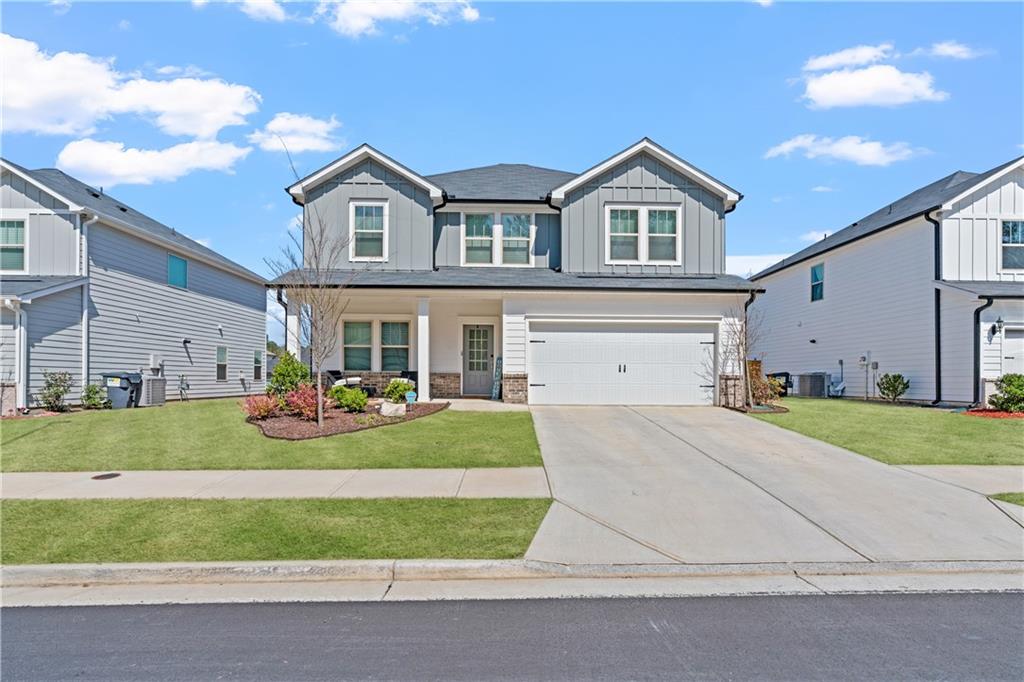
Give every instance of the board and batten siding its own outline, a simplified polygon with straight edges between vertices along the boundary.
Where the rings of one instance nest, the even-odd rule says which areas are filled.
[[[1001,220],[1024,220],[1024,169],[1017,169],[995,181],[985,185],[954,205],[951,213],[942,219],[942,277],[947,280],[987,280],[1024,282],[1024,270],[1001,270]]]
[[[865,354],[880,365],[876,374],[901,373],[911,381],[907,400],[933,400],[935,396],[934,369],[934,338],[933,227],[922,218],[917,218],[866,239],[851,243],[758,280],[756,284],[764,288],[750,310],[757,329],[753,356],[763,358],[765,372],[828,372],[838,380],[842,358],[848,398],[876,394],[871,371],[866,382],[864,371],[858,365],[858,359]],[[824,263],[824,300],[810,301],[810,269],[818,263]]]
[[[64,203],[18,176],[4,169],[0,174],[0,207],[15,209],[44,209],[54,211],[66,211],[70,208]]]
[[[561,266],[567,272],[589,272],[611,274],[718,274],[724,272],[725,257],[724,208],[723,199],[645,154],[639,153],[567,195],[561,214]],[[606,204],[659,204],[682,206],[682,265],[626,264],[606,265],[605,214]]]
[[[26,233],[26,271],[33,275],[72,275],[78,273],[79,235],[76,216],[68,212],[67,205],[10,172],[4,171],[0,176],[0,219],[24,220]]]
[[[344,247],[334,266],[339,269],[412,270],[427,270],[432,268],[432,235],[434,231],[433,205],[428,192],[403,176],[394,173],[372,160],[366,160],[332,177],[308,191],[304,211],[304,230],[307,235],[311,228],[320,224],[326,225]],[[388,231],[386,261],[369,263],[349,261],[350,203],[355,200],[386,200],[388,205]]]
[[[190,385],[189,397],[214,397],[264,391],[267,366],[264,353],[264,381],[252,380],[254,351],[265,351],[266,294],[263,286],[195,260],[185,253],[174,254],[188,260],[188,290],[167,285],[167,249],[98,223],[90,227],[89,371],[91,381],[98,381],[104,371],[136,371],[149,366],[151,353],[163,358],[168,400],[178,398],[178,375],[185,375]],[[228,346],[228,381],[216,381],[216,346]]]
[[[72,391],[66,398],[72,402],[77,402],[81,385],[82,335],[81,322],[82,298],[81,288],[77,287],[39,298],[25,305],[27,321],[28,367],[28,400],[30,405],[39,404],[39,394],[44,385],[44,371],[66,371],[72,375]]]
[[[461,265],[462,223],[462,212],[445,210],[434,214],[434,234],[435,264],[440,267]],[[560,215],[551,213],[532,213],[536,230],[533,243],[531,247],[534,260],[533,267],[556,269],[561,266],[561,252]],[[517,212],[531,213],[531,207],[523,206],[516,209]],[[494,212],[501,212],[500,208],[495,208]],[[500,248],[500,244],[496,244],[495,249]],[[454,207],[449,203],[448,208]]]

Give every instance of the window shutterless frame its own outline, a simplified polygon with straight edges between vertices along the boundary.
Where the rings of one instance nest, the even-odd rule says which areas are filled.
[[[1000,270],[1024,270],[1024,220],[1001,220]]]
[[[179,288],[188,289],[188,260],[172,254],[168,254],[167,261],[167,284]]]
[[[810,298],[811,302],[823,300],[824,294],[824,262],[811,266],[810,273]]]
[[[380,349],[381,365],[381,371],[409,371],[409,323],[404,321],[381,321]]]
[[[221,382],[226,382],[228,378],[228,348],[225,346],[216,346],[216,381]]]
[[[259,350],[254,350],[253,371],[253,381],[263,381],[263,352]]]
[[[610,203],[605,205],[604,230],[604,240],[605,248],[604,261],[606,265],[629,264],[682,266],[682,207],[677,204],[640,204]],[[632,251],[634,240],[636,257],[632,258],[627,255]],[[666,251],[674,255],[670,258],[663,258]],[[674,246],[670,247],[664,242],[671,242]]]
[[[14,220],[0,220],[0,272],[11,274],[22,274],[27,273],[28,261],[26,220],[20,219]]]
[[[343,322],[342,335],[342,364],[344,371],[371,371],[372,365],[373,322],[369,320],[347,320]]]
[[[460,243],[461,265],[471,267],[487,266],[494,267],[532,267],[535,263],[534,245],[536,237],[536,214],[519,211],[511,207],[500,207],[496,210],[492,210],[467,211],[460,213]]]
[[[352,200],[349,205],[349,260],[353,262],[386,262],[388,258],[389,226],[389,215],[388,202],[384,200]]]

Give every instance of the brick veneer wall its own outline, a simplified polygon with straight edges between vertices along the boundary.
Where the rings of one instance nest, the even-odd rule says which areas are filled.
[[[461,394],[461,373],[430,373],[430,392],[432,398],[458,398]]]
[[[349,377],[360,377],[362,386],[375,388],[378,396],[382,395],[383,391],[392,379],[401,378],[401,372],[382,372],[360,371],[345,371],[342,376]]]
[[[502,398],[503,402],[514,403],[526,403],[528,396],[528,378],[526,374],[504,374],[502,378]]]

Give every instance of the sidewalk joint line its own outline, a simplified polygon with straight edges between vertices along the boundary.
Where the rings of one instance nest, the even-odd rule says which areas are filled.
[[[629,540],[635,543],[645,547],[670,559],[681,564],[687,564],[686,560],[654,545],[648,542],[633,536],[625,531],[614,526],[558,498],[553,498],[555,502],[559,503],[576,513]]]
[[[927,479],[936,482],[945,484],[950,486],[955,487],[974,494],[979,495],[988,499],[988,495],[967,487],[963,485],[932,476],[916,470],[905,468],[908,466],[915,466],[913,465],[889,465],[901,470]]]
[[[352,480],[359,470],[345,470],[351,472],[348,476],[344,478],[341,483],[330,491],[327,495],[328,498],[333,498],[346,484]]]
[[[460,496],[461,490],[466,476],[468,472],[468,468],[463,468],[457,488],[454,497],[457,498]]]
[[[218,478],[200,487],[187,497],[189,499],[196,499],[198,495],[209,488],[220,484],[239,474],[241,470],[228,470],[226,475],[222,478]]]
[[[689,446],[707,458],[748,482],[783,505],[814,526],[853,552],[870,562],[876,562],[871,557],[858,550],[818,523],[747,476],[736,470],[662,425],[631,407],[627,406],[630,411],[664,431],[672,437]]]
[[[823,594],[827,595],[831,594],[831,593],[810,581],[810,580],[801,575],[797,570],[794,570],[793,573],[795,577],[808,585]]]
[[[1000,505],[995,500],[990,497],[986,497],[987,501],[1012,521],[1018,525],[1024,528],[1024,524],[1020,520],[1016,518]]]

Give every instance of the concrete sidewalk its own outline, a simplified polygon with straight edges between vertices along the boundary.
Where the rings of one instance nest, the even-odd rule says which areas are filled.
[[[1004,465],[901,465],[900,468],[986,495],[1002,493],[1024,492],[1024,466]]]
[[[0,476],[0,496],[4,499],[135,499],[158,498],[231,499],[252,498],[379,498],[402,497],[491,498],[545,498],[551,496],[543,467],[519,467],[514,468],[314,470],[235,470],[125,471],[114,478],[99,480],[92,478],[99,472],[41,472],[7,473]]]

